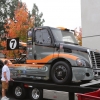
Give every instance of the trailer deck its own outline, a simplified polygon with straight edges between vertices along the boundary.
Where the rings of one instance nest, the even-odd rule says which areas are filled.
[[[10,82],[14,84],[15,82],[19,84],[20,84],[20,83],[24,85],[24,87],[32,88],[35,87],[43,89],[53,90],[60,91],[68,92],[69,98],[69,100],[75,100],[75,93],[86,93],[94,91],[99,89],[100,85],[100,83],[99,85],[100,80],[95,81],[88,83],[84,84],[80,83],[73,83],[69,85],[58,85],[53,83],[42,81],[36,81],[32,80],[34,81],[30,80],[30,81],[27,79],[23,79],[25,80],[19,79],[21,80],[15,80],[14,82]]]

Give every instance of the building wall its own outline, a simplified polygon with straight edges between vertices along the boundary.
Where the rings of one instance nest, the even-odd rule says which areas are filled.
[[[82,38],[83,36],[82,41],[82,46],[87,47],[94,49],[96,49],[100,50],[100,44],[99,46],[100,40],[100,0],[81,0],[81,14],[82,28]]]

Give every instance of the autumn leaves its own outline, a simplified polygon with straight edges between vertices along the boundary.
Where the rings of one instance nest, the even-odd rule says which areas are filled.
[[[19,37],[21,41],[27,42],[26,41],[26,35],[29,28],[33,27],[33,25],[34,17],[29,17],[29,14],[27,9],[26,4],[23,3],[21,7],[20,4],[18,6],[14,13],[15,14],[14,19],[7,19],[7,24],[4,25],[6,26],[4,26],[8,34],[8,38],[12,38]]]

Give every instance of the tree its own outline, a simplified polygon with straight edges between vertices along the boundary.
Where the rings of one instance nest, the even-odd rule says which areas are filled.
[[[43,24],[45,21],[46,20],[42,19],[43,15],[42,11],[40,14],[39,11],[39,10],[36,4],[34,4],[32,10],[32,14],[34,17],[34,26],[36,27],[43,26]]]
[[[82,45],[82,27],[81,29],[80,27],[78,32],[76,27],[75,30],[75,35],[79,43],[79,45],[83,46]]]
[[[8,33],[6,37],[9,38],[14,38],[19,37],[20,41],[26,42],[27,32],[29,28],[33,27],[33,22],[34,20],[32,16],[29,18],[28,9],[27,11],[26,4],[22,3],[22,5],[21,7],[19,2],[17,9],[14,11],[14,15],[15,15],[13,19],[9,18],[7,20],[6,24],[4,25],[5,29],[7,32]],[[12,56],[13,58],[13,54],[11,50],[11,52],[6,50],[5,48],[4,53],[8,59],[8,56]],[[2,46],[5,46],[6,49],[6,41],[2,41]],[[17,52],[19,51],[15,51]],[[15,53],[17,54],[19,53]]]
[[[20,40],[24,42],[26,42],[26,38],[27,32],[29,28],[33,27],[33,23],[34,19],[32,16],[29,18],[28,9],[27,11],[26,4],[23,3],[21,8],[20,6],[20,2],[18,6],[18,7],[15,11],[14,13],[15,15],[13,19],[9,18],[7,21],[7,25],[6,23],[5,26],[4,26],[6,30],[8,33],[8,37],[11,38],[19,37]]]
[[[14,11],[16,8],[18,4],[18,0],[0,0],[0,33],[1,33],[5,32],[4,23],[5,25],[5,21],[9,16],[9,18],[13,18],[14,16]]]

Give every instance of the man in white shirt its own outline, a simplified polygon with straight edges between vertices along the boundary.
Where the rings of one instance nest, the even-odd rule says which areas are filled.
[[[10,78],[10,71],[8,67],[9,63],[8,60],[5,60],[4,63],[4,65],[2,69],[2,79],[1,77],[2,85],[2,96],[1,100],[8,100],[10,99],[6,97],[6,90],[8,89]]]

